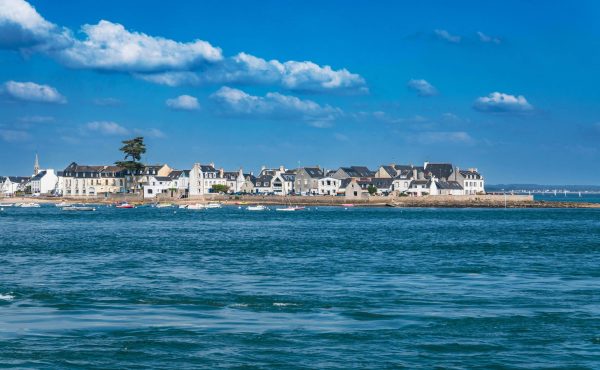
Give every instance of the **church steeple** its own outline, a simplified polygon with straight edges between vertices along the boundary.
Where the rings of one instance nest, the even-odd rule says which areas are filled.
[[[34,176],[36,176],[39,172],[40,169],[38,155],[36,152],[35,156],[34,171]]]

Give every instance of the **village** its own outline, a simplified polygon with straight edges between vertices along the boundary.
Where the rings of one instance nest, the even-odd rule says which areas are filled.
[[[125,194],[136,195],[145,200],[192,199],[212,194],[292,196],[341,196],[351,199],[364,199],[377,196],[401,196],[416,197],[446,195],[456,196],[485,194],[484,178],[476,168],[461,169],[449,163],[425,163],[421,166],[392,164],[382,165],[375,170],[364,166],[353,166],[328,169],[317,166],[289,169],[282,165],[274,168],[263,167],[256,173],[242,170],[226,171],[212,163],[195,163],[188,169],[175,169],[166,164],[144,165],[134,171],[115,165],[90,165],[73,162],[61,170],[40,167],[38,155],[36,153],[32,176],[0,176],[0,193],[3,197],[26,196],[49,196],[71,198],[108,198]]]

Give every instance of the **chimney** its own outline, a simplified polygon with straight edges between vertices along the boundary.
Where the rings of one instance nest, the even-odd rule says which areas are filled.
[[[279,168],[280,173],[281,172],[285,172],[285,168],[282,164]]]
[[[424,165],[425,170],[428,165],[429,163],[427,160],[426,162],[425,160]]]
[[[416,180],[418,175],[417,169],[415,168],[414,167],[412,171],[413,175],[412,177],[414,177],[412,178]]]
[[[458,174],[460,170],[459,171],[459,167],[457,167],[455,168],[454,177],[454,181],[458,181]]]
[[[264,165],[262,166],[261,167],[261,172],[265,170],[266,168],[266,166]]]
[[[219,170],[219,178],[223,178],[224,176],[224,170],[225,169],[221,168]]]
[[[210,164],[209,165],[214,168],[215,166],[214,162],[210,162]]]

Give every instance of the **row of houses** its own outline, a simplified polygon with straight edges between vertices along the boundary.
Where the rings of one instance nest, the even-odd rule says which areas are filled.
[[[123,168],[112,165],[83,165],[73,162],[60,172],[49,169],[40,169],[36,154],[33,176],[27,177],[0,177],[0,193],[7,196],[22,192],[72,197],[93,197],[113,194],[132,193],[143,194],[144,198],[166,197],[179,198],[199,196],[220,191],[248,194],[336,196],[341,195],[352,198],[361,198],[373,195],[387,195],[391,194],[413,196],[436,195],[461,195],[480,194],[485,192],[484,179],[476,168],[460,169],[448,163],[425,163],[421,166],[392,164],[379,166],[378,170],[372,170],[365,166],[352,166],[329,170],[317,166],[288,169],[283,166],[275,168],[262,167],[258,173],[217,169],[214,163],[204,164],[196,163],[189,169],[180,170],[172,168],[166,164],[147,165],[133,173]]]

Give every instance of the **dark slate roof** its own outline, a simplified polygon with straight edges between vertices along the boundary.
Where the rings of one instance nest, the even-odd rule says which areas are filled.
[[[159,181],[163,181],[167,182],[171,181],[171,177],[167,176],[154,176],[155,179]]]
[[[416,185],[426,185],[430,183],[430,180],[415,180],[411,181],[410,187],[412,187]]]
[[[347,187],[348,185],[352,180],[352,178],[345,178],[347,179],[342,179],[340,183],[340,189],[343,189]]]
[[[261,175],[252,182],[255,184],[260,183],[259,187],[263,187],[265,186],[264,183],[268,183],[270,184],[266,186],[270,186],[271,182],[272,182],[273,176],[269,175]]]
[[[400,180],[412,179],[413,177],[413,171],[412,169],[410,170],[400,170],[399,174],[394,178],[396,179],[402,179]]]
[[[452,164],[444,163],[428,163],[425,169],[425,172],[439,179],[444,178],[449,179],[453,172],[453,168]]]
[[[481,174],[476,171],[468,170],[460,170],[459,172],[461,175],[466,177],[468,175],[473,175],[477,176],[474,178],[479,179],[483,178],[482,177]]]
[[[285,174],[281,174],[282,179],[284,179],[286,181],[294,181],[296,176],[297,175],[293,174],[283,173]]]
[[[458,190],[462,190],[463,188],[458,182],[454,181],[438,181],[437,180],[436,185],[439,189]]]
[[[372,177],[374,176],[374,172],[370,170],[367,167],[363,166],[353,166],[349,167],[340,167],[340,169],[346,173],[349,177],[361,178]]]
[[[324,175],[323,170],[317,167],[303,167],[304,171],[312,178],[322,178]]]
[[[395,165],[393,166],[396,171],[404,171],[411,170],[412,172],[413,167],[412,165]]]
[[[9,176],[7,177],[11,182],[16,183],[21,183],[21,184],[26,182],[29,181],[30,178],[29,177],[19,176]],[[4,179],[6,179],[5,177]]]
[[[46,171],[42,171],[40,172],[35,176],[31,178],[31,181],[41,180],[43,176],[47,175],[46,174]]]
[[[379,189],[386,189],[390,188],[393,182],[393,179],[389,178],[374,178],[369,182],[374,186]]]
[[[223,173],[223,177],[228,180],[236,180],[239,174],[239,172],[231,171],[227,171]]]
[[[215,166],[207,165],[202,165],[201,163],[200,168],[200,170],[205,173],[206,172],[217,172],[217,170],[213,167]]]
[[[393,166],[389,165],[382,165],[381,167],[387,172],[389,176],[394,177],[397,175],[397,171],[396,170]]]

